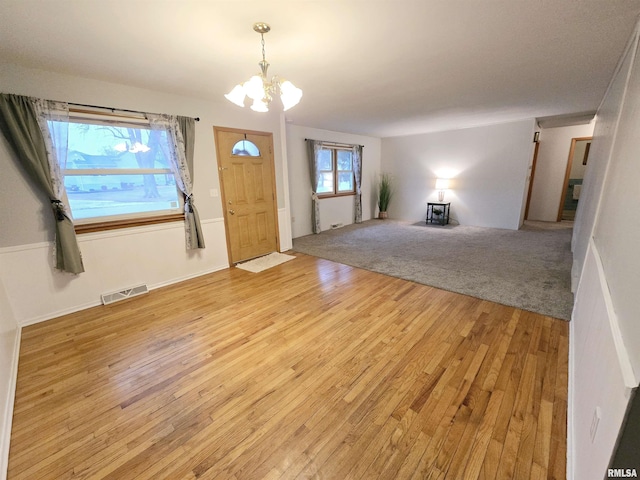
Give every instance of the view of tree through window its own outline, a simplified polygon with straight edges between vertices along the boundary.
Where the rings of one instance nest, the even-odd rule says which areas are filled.
[[[168,214],[181,212],[180,197],[170,165],[167,135],[165,131],[146,128],[142,125],[73,119],[68,126],[68,149],[66,165],[61,166],[70,207],[75,220],[105,220],[120,216]]]

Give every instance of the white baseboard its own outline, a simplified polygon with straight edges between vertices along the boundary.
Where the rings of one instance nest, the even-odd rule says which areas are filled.
[[[20,326],[21,328],[40,323],[49,320],[80,311],[100,305],[101,305],[100,299],[96,299],[95,301],[77,305],[75,305],[72,307],[55,311],[39,316],[27,319],[20,321]]]
[[[102,303],[99,298],[95,301],[73,306],[70,308],[54,311],[41,316],[31,318],[20,322],[20,327],[25,327],[73,313],[101,305]],[[214,272],[223,270],[230,267],[227,265],[221,265],[206,270],[188,275],[170,279],[166,281],[150,285],[148,285],[149,289],[152,290],[164,287]]]
[[[16,331],[10,370],[9,388],[7,393],[7,397],[4,401],[2,416],[2,431],[0,431],[0,480],[6,480],[8,473],[8,464],[10,445],[11,431],[17,378],[21,336],[21,329],[19,326]]]
[[[219,271],[224,270],[230,267],[227,263],[226,265],[221,265],[199,272],[171,279],[167,281],[162,282],[151,285],[149,285],[149,289],[152,290],[160,288],[178,283],[212,273]]]

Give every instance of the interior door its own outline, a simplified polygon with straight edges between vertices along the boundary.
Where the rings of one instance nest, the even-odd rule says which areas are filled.
[[[233,264],[273,252],[279,249],[272,133],[267,133],[214,127],[214,132],[221,186],[224,215],[229,256],[229,262]]]
[[[568,220],[573,221],[575,216],[587,163],[592,137],[577,137],[572,139],[563,186],[562,197],[560,198],[557,221]]]

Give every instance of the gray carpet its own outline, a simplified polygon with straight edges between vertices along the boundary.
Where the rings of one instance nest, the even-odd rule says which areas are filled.
[[[572,257],[570,250],[572,228],[529,221],[520,231],[464,226],[435,226],[388,220],[371,220],[359,224],[294,239],[292,248],[298,252],[468,295],[566,320],[570,319],[574,296],[570,290],[570,276]]]

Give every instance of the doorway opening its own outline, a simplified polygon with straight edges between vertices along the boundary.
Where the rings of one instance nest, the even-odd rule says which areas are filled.
[[[577,137],[572,139],[563,186],[563,193],[561,197],[558,210],[557,221],[574,221],[576,212],[581,193],[584,175],[587,166],[592,137]]]

